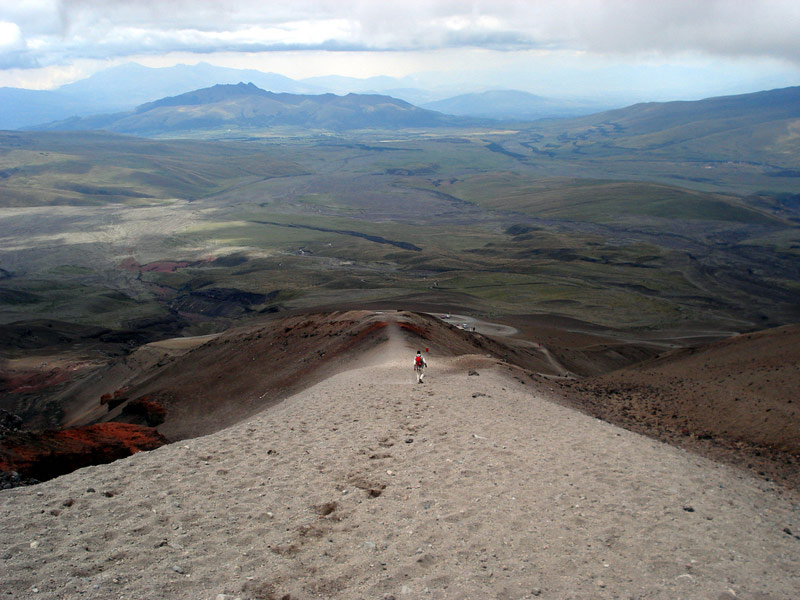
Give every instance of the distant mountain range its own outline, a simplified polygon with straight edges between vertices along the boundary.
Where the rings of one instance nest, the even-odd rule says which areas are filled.
[[[452,112],[446,105],[439,107],[425,105],[430,102],[444,100],[463,91],[448,89],[427,89],[418,81],[408,78],[399,79],[385,76],[365,78],[334,76],[316,77],[298,81],[278,74],[252,70],[223,68],[203,63],[152,69],[132,62],[101,71],[85,79],[51,90],[32,90],[16,88],[0,88],[0,129],[17,129],[70,118],[132,110],[139,105],[165,97],[178,95],[218,84],[232,84],[250,82],[263,89],[278,93],[309,94],[335,93],[340,94],[356,93],[388,95],[422,107],[458,115],[505,119],[524,119],[592,113],[611,107],[607,104],[584,103],[578,106],[583,112],[569,112],[577,106],[573,102],[542,98],[523,92],[496,92],[476,94],[468,104],[463,97],[454,103]],[[512,99],[500,100],[500,96],[514,95]]]
[[[95,130],[100,129],[120,133],[147,136],[190,131],[247,130],[286,126],[337,131],[364,129],[424,128],[451,126],[472,126],[484,124],[474,119],[451,116],[420,108],[401,100],[381,95],[351,94],[339,96],[333,94],[303,95],[265,91],[251,83],[233,85],[218,85],[144,104],[129,112],[87,117],[77,117],[40,126],[34,129],[54,131]]]
[[[15,88],[0,88],[0,129],[16,129],[69,118],[75,116],[85,116],[131,110],[140,104],[218,84],[233,84],[243,81],[253,82],[257,86],[277,92],[302,93],[325,93],[326,89],[305,84],[277,74],[258,71],[223,68],[203,63],[191,66],[185,65],[163,68],[148,68],[133,62],[101,71],[87,78],[54,90],[31,90]]]
[[[546,118],[559,118],[580,116],[598,112],[605,108],[598,104],[591,104],[547,98],[516,90],[494,90],[485,92],[464,94],[450,98],[421,104],[420,107],[448,114],[506,120],[529,121]]]
[[[774,176],[789,176],[799,165],[800,137],[793,133],[800,118],[800,86],[741,95],[712,98],[703,100],[637,104],[626,108],[566,119],[545,121],[522,126],[520,136],[539,135],[537,143],[526,142],[516,150],[502,150],[520,158],[530,151],[551,155],[567,152],[606,157],[632,151],[641,151],[682,159],[738,161],[764,163],[779,167]],[[148,137],[191,134],[206,137],[252,132],[276,127],[289,127],[332,131],[493,126],[497,121],[465,116],[456,116],[422,108],[389,96],[376,94],[295,94],[266,91],[253,84],[240,83],[235,85],[222,84],[142,104],[133,110],[111,114],[72,118],[29,128],[50,131],[104,130]],[[522,105],[526,100],[543,107],[549,102],[531,95],[509,92],[470,95],[427,105],[455,112],[475,113],[482,102],[494,101],[497,110],[525,114]]]

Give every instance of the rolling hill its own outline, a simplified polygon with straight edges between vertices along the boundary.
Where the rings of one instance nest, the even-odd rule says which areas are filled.
[[[288,126],[316,130],[340,131],[370,129],[425,128],[477,124],[474,120],[449,116],[419,108],[408,103],[388,96],[351,94],[340,96],[332,94],[313,95],[279,94],[263,90],[252,83],[236,85],[218,85],[144,104],[130,112],[81,118],[75,118],[39,126],[31,129],[62,131],[89,130],[101,129],[121,133],[149,136],[191,131],[249,130]]]
[[[773,168],[772,177],[797,177],[800,164],[800,86],[748,94],[713,98],[697,101],[682,101],[638,104],[624,108],[540,126],[531,130],[544,135],[537,150],[557,154],[564,151],[589,156],[641,156],[645,153],[657,157],[686,161],[721,161],[765,163]]]

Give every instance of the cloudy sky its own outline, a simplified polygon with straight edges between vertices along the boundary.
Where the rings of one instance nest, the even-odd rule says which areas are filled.
[[[0,0],[0,86],[48,89],[73,81],[110,66],[133,61],[152,67],[201,62],[280,73],[296,79],[322,75],[414,77],[419,83],[472,87],[476,89],[516,88],[547,95],[621,94],[692,99],[710,95],[800,85],[800,0],[227,0]]]

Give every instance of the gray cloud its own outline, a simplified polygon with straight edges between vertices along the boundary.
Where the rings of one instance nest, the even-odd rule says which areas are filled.
[[[344,0],[242,1],[225,3],[209,0],[41,0],[19,2],[1,1],[0,21],[17,25],[21,37],[12,45],[0,45],[0,68],[20,68],[67,63],[82,58],[113,58],[143,54],[283,51],[287,50],[380,51],[475,47],[506,51],[547,48],[617,56],[651,54],[700,53],[724,56],[767,56],[800,64],[800,39],[795,30],[800,18],[800,4],[795,0],[681,0],[642,1],[620,0],[474,0],[470,2],[447,0]]]

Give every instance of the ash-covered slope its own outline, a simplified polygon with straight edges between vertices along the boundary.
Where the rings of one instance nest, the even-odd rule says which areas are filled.
[[[701,346],[676,350],[636,365],[593,378],[564,384],[579,405],[600,418],[681,445],[707,451],[722,458],[731,458],[729,451],[737,453],[739,463],[749,463],[766,475],[785,479],[795,486],[800,486],[800,401],[796,395],[800,378],[800,326],[792,325],[738,336]]]
[[[428,315],[408,312],[358,311],[307,313],[274,318],[259,324],[233,329],[219,336],[181,339],[146,345],[139,350],[84,379],[78,388],[69,390],[63,408],[65,424],[71,426],[110,421],[119,421],[154,426],[172,441],[207,434],[234,424],[339,371],[358,366],[362,355],[395,335],[404,337],[440,356],[479,353],[501,357],[536,370],[548,366],[539,351],[523,348],[512,348],[484,336],[464,331]]]
[[[47,479],[90,464],[99,464],[164,443],[209,434],[236,424],[339,371],[357,367],[373,348],[395,338],[413,340],[416,347],[428,349],[438,357],[477,353],[501,357],[537,370],[549,367],[539,352],[523,348],[511,348],[484,336],[461,330],[429,315],[395,311],[358,311],[306,313],[280,317],[217,335],[174,339],[148,344],[105,365],[63,362],[46,378],[39,365],[21,373],[19,365],[0,371],[0,384],[6,384],[0,407],[23,419],[21,428],[0,441],[0,470],[19,472],[25,478]],[[128,439],[133,435],[153,438],[146,444],[135,444]],[[122,423],[133,425],[130,429],[114,427]]]
[[[246,600],[326,598],[332,600],[430,598],[549,598],[792,598],[796,595],[800,565],[796,500],[780,494],[774,485],[606,423],[551,401],[547,383],[528,381],[524,386],[501,361],[479,355],[453,357],[431,356],[425,384],[416,384],[407,360],[416,348],[398,337],[363,354],[361,361],[243,422],[210,435],[173,444],[108,465],[81,470],[34,487],[0,491],[0,530],[4,531],[0,583],[8,597],[71,600],[82,598],[239,598]]]

